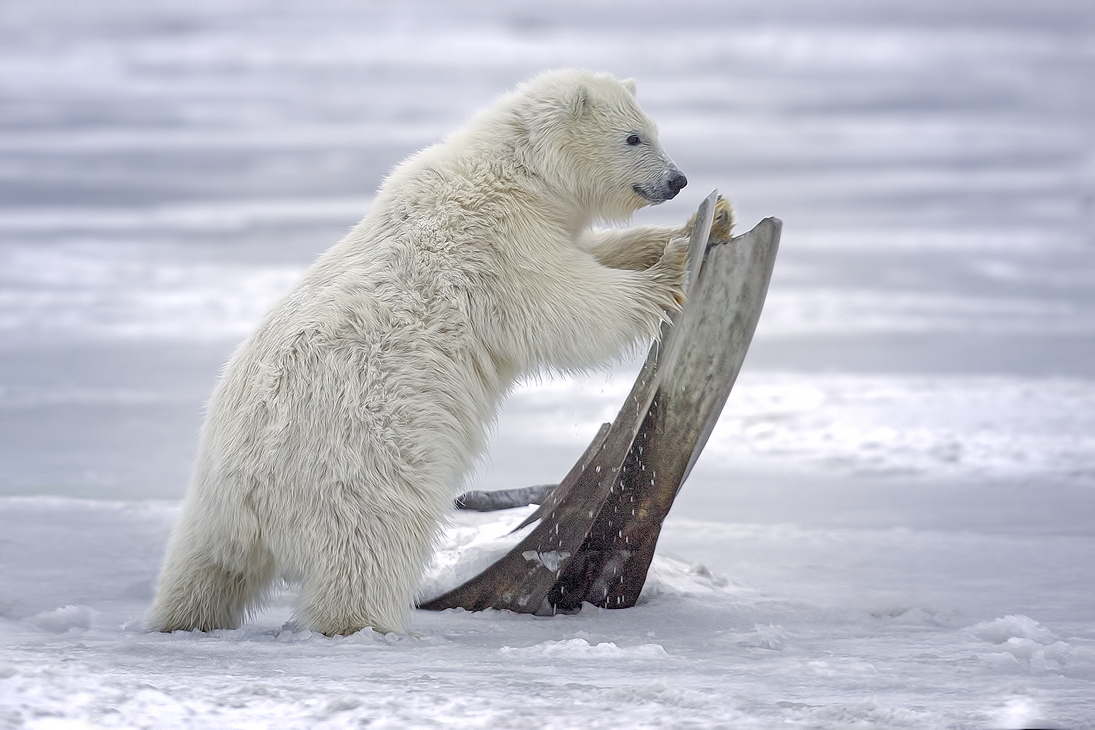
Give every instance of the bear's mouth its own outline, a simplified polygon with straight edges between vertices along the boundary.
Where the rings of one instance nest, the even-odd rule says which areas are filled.
[[[640,197],[647,202],[653,204],[664,202],[665,198],[657,197],[653,195],[637,184],[632,186],[633,191]]]
[[[648,203],[657,204],[673,199],[687,183],[687,178],[674,168],[668,179],[656,187],[653,191],[638,184],[632,186],[633,191]]]

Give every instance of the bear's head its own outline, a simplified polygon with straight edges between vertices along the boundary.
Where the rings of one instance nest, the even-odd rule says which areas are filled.
[[[554,189],[574,203],[582,214],[590,219],[625,220],[638,208],[672,199],[688,181],[659,144],[656,125],[642,111],[635,98],[634,80],[620,81],[609,75],[570,69],[547,72],[522,85],[515,96],[515,109],[528,142],[527,164],[543,177]]]

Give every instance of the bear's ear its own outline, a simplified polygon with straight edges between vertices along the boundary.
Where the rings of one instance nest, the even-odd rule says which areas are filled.
[[[590,103],[589,92],[584,86],[580,86],[572,90],[567,100],[567,108],[573,117],[578,118],[584,114]]]
[[[636,96],[636,83],[634,79],[629,78],[620,81],[621,84],[632,96]]]

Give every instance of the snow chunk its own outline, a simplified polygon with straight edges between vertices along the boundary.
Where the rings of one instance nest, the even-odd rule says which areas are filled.
[[[54,633],[64,633],[72,629],[86,630],[90,628],[94,612],[90,607],[82,605],[67,605],[51,611],[39,613],[29,620],[39,628]]]
[[[662,646],[657,644],[647,644],[630,647],[618,647],[615,643],[607,642],[592,645],[584,639],[576,638],[562,641],[549,641],[527,647],[501,647],[500,652],[505,655],[519,657],[535,657],[572,659],[583,658],[640,658],[644,659],[661,658],[669,656]]]
[[[783,649],[789,634],[783,627],[775,624],[766,624],[755,623],[753,632],[747,633],[731,633],[730,636],[737,645],[745,647],[754,647],[779,651]]]
[[[732,584],[725,576],[710,570],[707,566],[700,564],[691,564],[656,554],[653,558],[641,596],[644,600],[660,596],[670,595],[681,596],[740,592],[740,587]]]
[[[1010,672],[1027,670],[1035,674],[1060,672],[1070,659],[1071,648],[1067,643],[1058,640],[1054,634],[1035,620],[1024,615],[1009,615],[992,621],[979,623],[969,629],[974,636],[984,641],[991,642],[1003,651],[983,656],[982,661],[995,671]]]
[[[1009,615],[989,622],[984,622],[974,625],[970,630],[977,638],[997,644],[1003,644],[1014,638],[1030,640],[1045,645],[1053,643],[1057,638],[1054,634],[1032,618],[1024,615]]]

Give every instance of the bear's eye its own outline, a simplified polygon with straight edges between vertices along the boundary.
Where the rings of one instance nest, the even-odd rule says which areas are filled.
[[[633,133],[627,137],[626,141],[628,145],[633,146],[639,145],[641,143],[641,139],[638,134]]]

